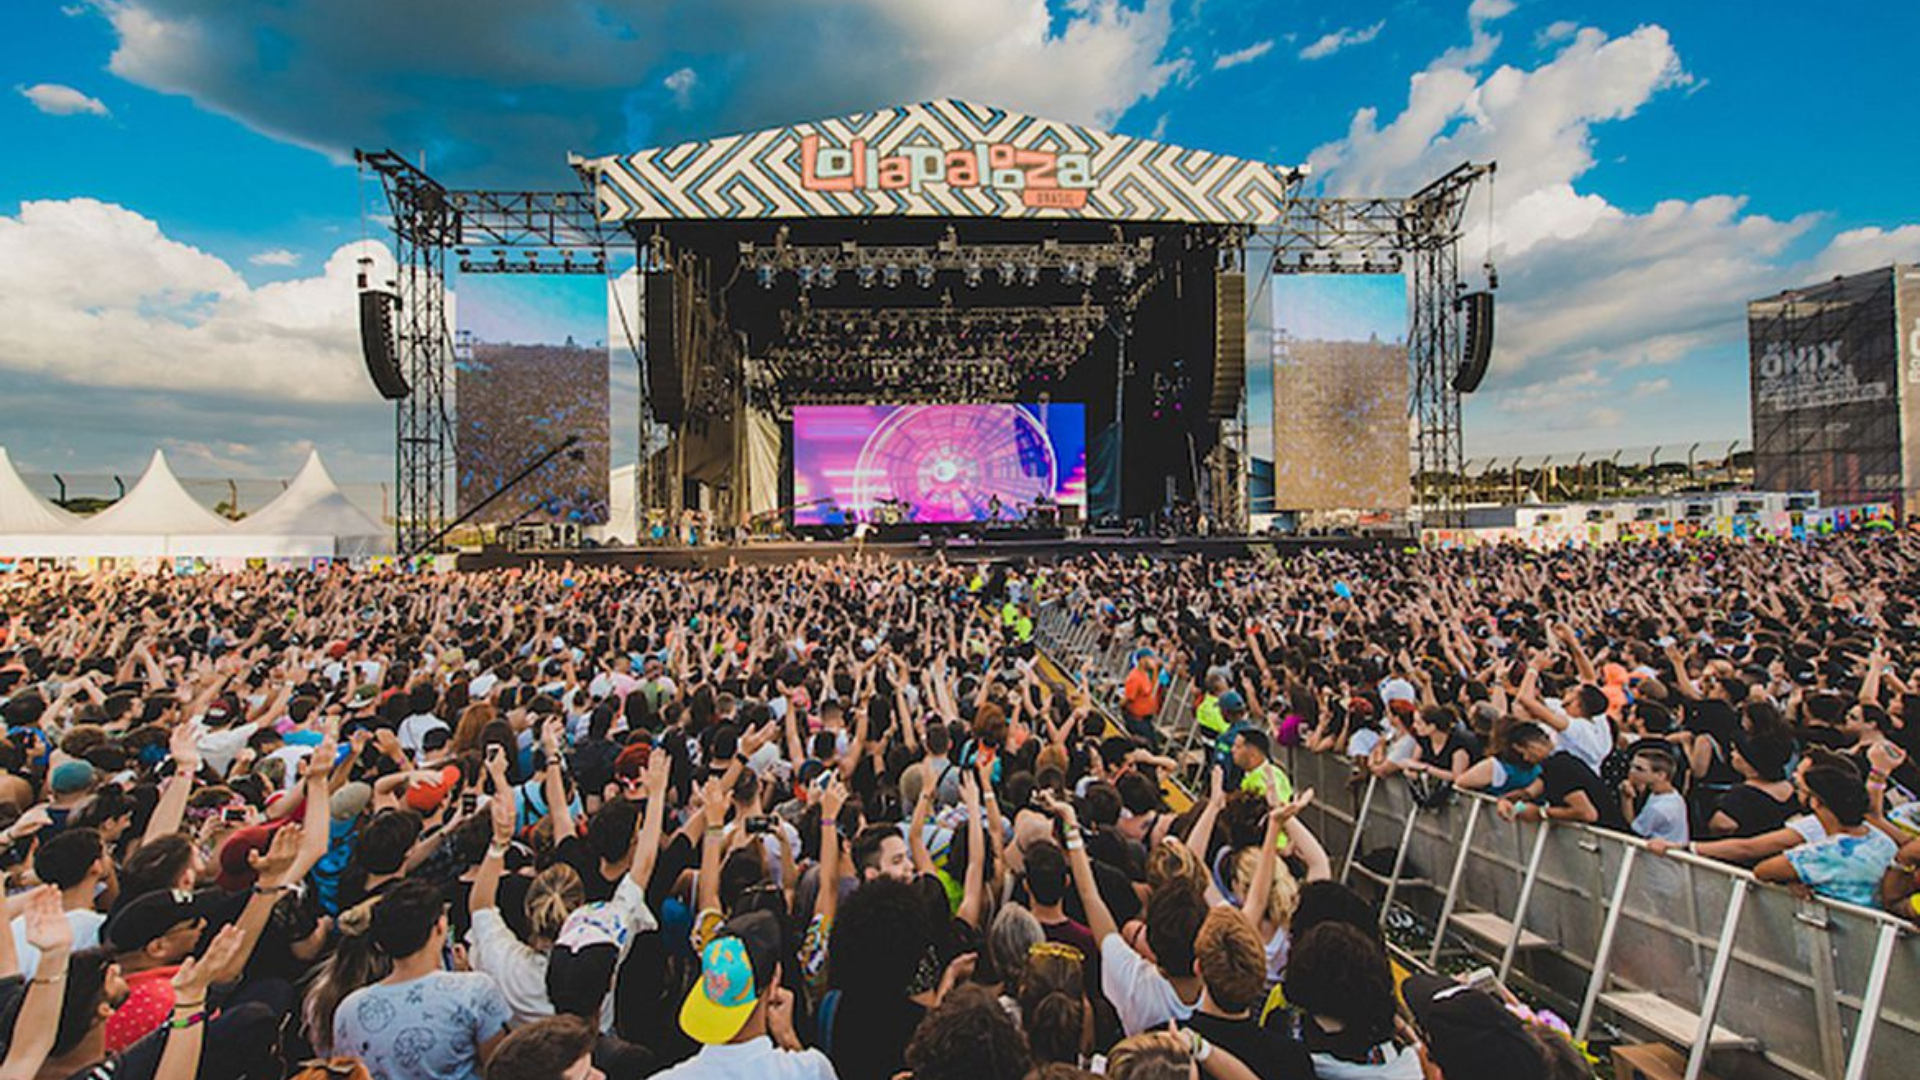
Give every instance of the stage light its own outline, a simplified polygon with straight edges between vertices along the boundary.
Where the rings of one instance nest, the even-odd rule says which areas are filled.
[[[863,264],[858,267],[856,272],[859,285],[866,290],[874,286],[877,275],[876,269],[872,265]]]
[[[816,284],[823,288],[834,288],[837,284],[837,267],[830,264],[818,268],[816,272]]]
[[[770,265],[763,264],[755,268],[755,277],[760,287],[766,290],[770,290],[774,287],[776,276],[774,268]]]
[[[1082,271],[1080,263],[1075,260],[1069,260],[1063,266],[1061,274],[1061,280],[1063,284],[1071,286],[1079,283]]]
[[[915,267],[916,283],[923,289],[932,287],[935,282],[935,269],[931,263],[924,262]]]
[[[1025,267],[1023,273],[1023,283],[1029,287],[1037,286],[1039,284],[1041,269],[1037,263],[1028,263]]]
[[[896,263],[890,262],[883,267],[882,274],[882,283],[889,288],[898,287],[901,281],[901,267]]]
[[[1010,286],[1014,283],[1017,271],[1014,263],[1010,261],[1003,261],[998,264],[997,271],[999,281],[1002,286]]]
[[[983,275],[982,269],[978,263],[971,263],[964,269],[964,283],[969,288],[977,288],[981,283]]]

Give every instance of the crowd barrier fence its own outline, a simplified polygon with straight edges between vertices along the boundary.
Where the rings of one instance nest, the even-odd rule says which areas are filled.
[[[1306,820],[1336,859],[1334,872],[1341,881],[1365,880],[1381,899],[1381,912],[1408,910],[1425,926],[1419,942],[1394,941],[1403,960],[1434,968],[1452,954],[1478,957],[1567,1010],[1577,1039],[1585,1042],[1605,1019],[1623,1033],[1662,1040],[1686,1053],[1688,1080],[1701,1076],[1711,1060],[1716,1076],[1894,1080],[1920,1074],[1920,937],[1909,923],[1884,911],[1818,898],[1760,882],[1740,867],[1679,852],[1654,854],[1640,838],[1576,824],[1512,822],[1497,814],[1495,799],[1459,791],[1437,806],[1422,806],[1405,780],[1362,777],[1345,757],[1290,748],[1281,752],[1296,789],[1317,790]],[[1062,602],[1041,607],[1035,639],[1068,672],[1086,671],[1096,696],[1118,686],[1130,665],[1132,647]],[[1191,750],[1204,738],[1193,718],[1197,689],[1182,676],[1169,683],[1156,724],[1165,745]]]

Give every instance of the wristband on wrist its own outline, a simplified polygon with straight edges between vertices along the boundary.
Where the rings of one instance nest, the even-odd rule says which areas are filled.
[[[204,1022],[207,1018],[207,1012],[200,1011],[183,1018],[169,1020],[168,1027],[174,1030],[182,1030],[196,1026]]]

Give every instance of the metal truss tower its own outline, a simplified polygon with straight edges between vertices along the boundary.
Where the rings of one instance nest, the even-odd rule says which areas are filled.
[[[454,340],[447,313],[447,260],[451,251],[462,273],[554,273],[606,275],[609,239],[623,234],[600,225],[593,196],[587,192],[513,192],[449,190],[394,151],[356,151],[356,162],[379,177],[390,211],[397,271],[393,289],[398,301],[395,331],[396,358],[412,392],[396,402],[395,467],[395,549],[403,558],[424,554],[447,523],[450,474],[454,465]]]
[[[1427,527],[1457,525],[1464,462],[1460,395],[1453,384],[1463,358],[1465,321],[1458,302],[1464,288],[1459,276],[1459,244],[1466,203],[1477,182],[1494,174],[1494,163],[1463,163],[1408,198],[1326,198],[1297,200],[1285,221],[1260,230],[1253,244],[1271,247],[1276,273],[1388,273],[1401,271],[1410,261],[1412,306],[1409,339],[1409,415],[1414,423],[1412,480],[1415,503]]]

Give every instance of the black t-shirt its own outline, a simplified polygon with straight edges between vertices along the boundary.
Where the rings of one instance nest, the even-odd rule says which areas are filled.
[[[838,996],[832,1019],[831,1057],[836,1075],[842,1080],[889,1080],[905,1068],[904,1051],[925,1012],[924,1007],[904,997],[877,1000],[864,997],[850,997],[843,993]]]
[[[1778,801],[1759,788],[1746,784],[1742,784],[1726,792],[1716,804],[1716,809],[1737,822],[1737,828],[1726,836],[1737,838],[1759,836],[1784,826],[1790,817],[1800,812],[1797,800],[1790,796],[1784,802]]]
[[[1310,1054],[1305,1045],[1279,1031],[1262,1028],[1254,1018],[1231,1020],[1195,1011],[1186,1024],[1211,1043],[1226,1051],[1244,1064],[1262,1080],[1313,1080],[1315,1073]]]
[[[1623,817],[1618,793],[1609,791],[1596,773],[1583,761],[1564,751],[1558,751],[1549,757],[1542,766],[1541,778],[1544,784],[1544,799],[1555,806],[1565,806],[1570,795],[1576,791],[1584,793],[1599,813],[1598,823],[1601,827],[1626,832],[1627,824]]]

